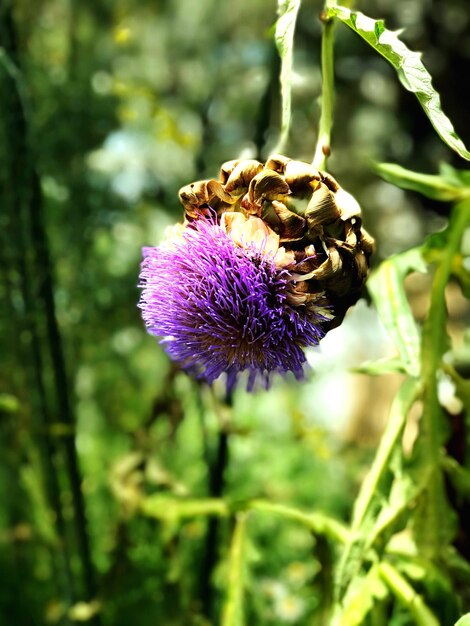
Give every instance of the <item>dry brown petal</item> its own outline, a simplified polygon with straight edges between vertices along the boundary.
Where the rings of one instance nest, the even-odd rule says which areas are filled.
[[[274,229],[279,234],[281,242],[291,242],[300,240],[304,235],[306,228],[306,220],[302,217],[291,211],[281,202],[273,200],[272,205],[275,212],[281,223]]]
[[[316,188],[321,180],[321,174],[312,165],[303,162],[290,160],[286,165],[285,171],[284,173],[285,179],[295,197],[304,198],[312,193],[312,189]]]
[[[196,207],[207,202],[209,198],[207,187],[208,180],[203,180],[192,183],[181,188],[178,193],[180,201],[186,209]]]
[[[264,169],[251,180],[248,191],[248,198],[249,202],[260,207],[265,200],[282,200],[291,193],[289,187],[281,175],[274,171]]]
[[[289,158],[279,154],[271,155],[265,165],[265,168],[273,170],[281,174],[284,174],[286,166],[292,160]]]
[[[236,160],[231,160],[226,162],[222,164],[219,177],[221,182],[225,184],[235,168],[241,161],[238,159],[234,159]]]
[[[321,183],[314,192],[305,212],[305,216],[310,230],[315,237],[316,232],[321,233],[325,225],[335,222],[340,216],[335,200],[334,195],[325,184]]]
[[[236,196],[240,196],[244,194],[248,188],[253,178],[262,171],[263,165],[259,162],[255,160],[243,160],[236,165],[230,175],[226,183],[225,188],[226,192]]]
[[[207,192],[211,199],[217,197],[225,203],[229,205],[236,204],[237,198],[227,193],[223,186],[221,182],[215,180],[211,180],[207,182]]]
[[[322,172],[320,172],[322,182],[327,185],[327,186],[331,191],[335,192],[339,190],[340,186],[332,175],[328,173]]]
[[[361,230],[360,245],[361,249],[365,252],[366,255],[370,256],[374,252],[375,248],[375,241],[367,231],[363,227]]]

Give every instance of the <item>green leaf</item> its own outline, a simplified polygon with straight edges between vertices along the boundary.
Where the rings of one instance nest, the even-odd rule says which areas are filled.
[[[381,163],[374,166],[377,173],[388,182],[402,188],[418,192],[427,197],[436,200],[448,202],[454,202],[470,196],[470,186],[466,186],[461,179],[458,178],[451,181],[443,175],[431,175],[414,172],[392,163]]]
[[[455,626],[470,626],[470,613],[467,613],[461,617],[456,623]]]
[[[418,377],[420,369],[420,335],[405,293],[404,282],[405,277],[413,271],[426,272],[426,266],[419,247],[391,257],[382,263],[371,276],[368,283],[369,290],[382,322],[388,334],[399,350],[400,358],[409,374]]]
[[[297,16],[300,6],[301,0],[278,0],[278,18],[275,29],[275,40],[281,60],[281,67],[280,76],[282,107],[281,122],[281,134],[277,148],[274,152],[282,152],[287,140],[291,121],[291,92],[294,36],[295,26]]]
[[[397,33],[386,29],[383,21],[371,19],[360,12],[355,12],[341,6],[332,6],[327,9],[329,17],[336,17],[364,39],[369,45],[386,59],[396,70],[400,81],[407,90],[415,94],[422,107],[441,139],[464,159],[470,160],[470,153],[456,132],[451,122],[442,110],[440,97],[432,85],[432,78],[422,62],[420,53],[412,51],[401,41]]]
[[[333,620],[332,626],[359,626],[364,624],[367,614],[371,611],[376,600],[382,600],[386,598],[388,594],[388,590],[381,580],[380,573],[376,564],[369,571],[366,576],[357,576],[350,587],[344,600],[341,604],[337,606]]]

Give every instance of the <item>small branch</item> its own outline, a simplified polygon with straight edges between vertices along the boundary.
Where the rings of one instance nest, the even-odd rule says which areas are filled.
[[[315,152],[312,164],[316,168],[322,170],[326,169],[328,156],[330,155],[331,133],[333,122],[334,94],[334,32],[335,24],[332,18],[328,17],[327,9],[329,4],[327,0],[325,9],[320,16],[323,26],[321,53],[322,85],[321,102],[321,112],[318,136]]]
[[[420,595],[417,594],[407,581],[393,566],[386,562],[382,562],[378,566],[380,576],[400,603],[411,613],[416,621],[417,626],[439,626],[439,622],[433,613],[425,603]]]
[[[316,534],[325,536],[340,543],[345,543],[349,537],[349,533],[347,528],[339,522],[332,518],[320,513],[306,513],[297,509],[283,505],[256,500],[248,503],[247,510],[279,515],[283,517],[297,521],[307,526],[310,530]]]

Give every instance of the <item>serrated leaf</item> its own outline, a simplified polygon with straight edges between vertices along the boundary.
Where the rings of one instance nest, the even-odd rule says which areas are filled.
[[[291,119],[291,98],[294,34],[297,15],[302,0],[278,0],[278,18],[275,29],[275,41],[281,60],[281,66],[280,77],[282,108],[281,117],[281,133],[278,145],[275,152],[282,152],[288,137]]]
[[[453,182],[441,175],[429,175],[411,171],[396,164],[390,163],[381,163],[374,166],[377,173],[388,182],[402,188],[418,192],[427,197],[436,200],[448,202],[457,201],[470,196],[470,186],[465,186],[463,182],[458,179]]]
[[[413,271],[426,272],[426,266],[419,247],[391,257],[385,261],[372,273],[368,284],[371,295],[385,329],[399,350],[400,358],[409,374],[418,377],[420,369],[420,335],[405,293],[404,284],[405,277]]]
[[[341,6],[333,6],[328,8],[329,17],[335,17],[348,26],[365,40],[369,45],[386,59],[396,70],[400,81],[407,90],[414,93],[422,107],[441,139],[464,159],[470,160],[470,153],[463,142],[457,134],[450,120],[443,112],[439,95],[432,85],[432,78],[422,62],[420,53],[412,51],[400,40],[399,33],[387,30],[382,20],[374,20],[359,12],[355,12]]]

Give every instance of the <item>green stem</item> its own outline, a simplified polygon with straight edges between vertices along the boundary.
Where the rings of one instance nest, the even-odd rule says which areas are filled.
[[[439,451],[441,443],[438,436],[440,426],[439,422],[441,413],[437,397],[437,373],[441,363],[442,356],[446,348],[446,332],[447,312],[445,296],[445,291],[451,275],[454,258],[458,254],[463,233],[470,222],[470,201],[466,200],[455,206],[453,214],[450,221],[447,245],[435,272],[431,292],[430,311],[423,328],[422,351],[422,371],[425,384],[425,401],[422,430],[429,438],[435,460],[438,460]]]
[[[389,475],[389,465],[392,454],[398,445],[404,430],[408,413],[411,407],[418,396],[420,389],[419,381],[409,377],[402,385],[395,398],[392,405],[386,427],[370,470],[363,482],[354,507],[351,532],[348,540],[345,544],[338,568],[336,594],[338,599],[344,598],[353,579],[358,574],[366,557],[371,528],[370,526],[365,534],[362,530],[368,522],[378,514],[378,509],[381,505],[380,494],[385,477]]]
[[[310,530],[316,534],[324,535],[332,539],[341,543],[345,543],[348,539],[348,530],[339,522],[321,513],[305,513],[297,509],[283,505],[256,500],[248,503],[247,510],[281,515],[285,518],[297,521],[307,526]]]
[[[244,575],[244,550],[246,531],[247,513],[241,513],[237,515],[228,559],[228,575],[227,594],[222,616],[221,626],[240,626],[243,622],[243,597]]]
[[[446,247],[441,254],[432,283],[430,308],[428,316],[424,324],[422,338],[422,378],[424,385],[422,425],[419,442],[424,448],[426,457],[431,471],[426,503],[426,523],[427,531],[425,541],[429,559],[437,556],[442,547],[443,535],[445,528],[441,521],[441,503],[445,492],[440,468],[441,450],[443,443],[442,433],[446,430],[443,421],[443,412],[438,399],[438,373],[441,367],[442,356],[446,350],[447,342],[446,328],[447,314],[445,291],[452,273],[453,262],[459,251],[463,232],[470,222],[470,201],[466,200],[455,206],[449,223]]]
[[[383,580],[397,599],[414,617],[417,626],[439,626],[438,620],[423,600],[421,596],[416,593],[406,580],[393,566],[386,562],[383,562],[378,565],[380,575]]]
[[[323,26],[321,53],[322,85],[321,102],[321,112],[318,136],[314,157],[312,162],[314,167],[321,170],[326,170],[327,160],[330,153],[331,133],[333,122],[334,92],[334,33],[335,23],[333,19],[328,16],[328,7],[331,3],[327,1],[325,4],[325,10],[321,15]]]
[[[386,427],[370,470],[363,482],[355,504],[352,525],[353,530],[357,530],[364,520],[374,498],[378,492],[379,485],[384,475],[389,472],[389,462],[393,451],[403,433],[408,413],[419,394],[420,386],[417,379],[407,378],[393,401]]]
[[[215,499],[222,498],[225,485],[225,474],[229,461],[229,424],[232,405],[232,395],[228,393],[224,403],[216,403],[216,409],[218,413],[218,428],[216,447],[214,456],[208,467],[208,488],[210,497]],[[203,566],[205,575],[202,579],[201,597],[203,606],[203,614],[210,619],[214,613],[215,599],[215,591],[212,582],[212,577],[216,566],[218,555],[219,533],[220,524],[218,518],[214,516],[208,520]]]

